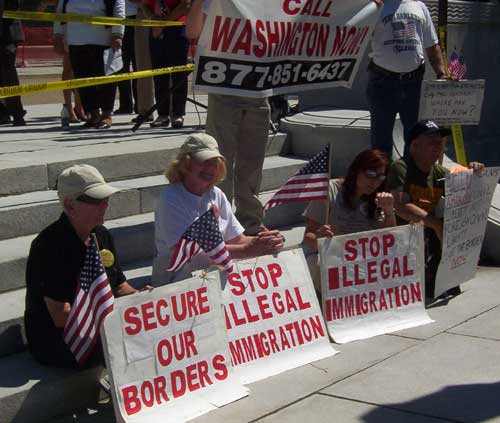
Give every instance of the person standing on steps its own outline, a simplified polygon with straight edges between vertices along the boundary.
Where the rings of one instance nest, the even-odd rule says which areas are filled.
[[[417,122],[421,85],[425,70],[425,54],[438,79],[447,77],[437,35],[428,9],[422,1],[414,0],[385,0],[380,17],[373,34],[371,58],[368,67],[368,76],[367,97],[371,119],[371,147],[385,152],[391,158],[393,147],[393,130],[396,116],[398,112],[404,128],[404,137],[405,141],[404,156],[409,154],[409,130]]]

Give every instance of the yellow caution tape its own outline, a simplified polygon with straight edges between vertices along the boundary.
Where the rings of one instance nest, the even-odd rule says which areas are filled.
[[[178,72],[192,72],[195,66],[191,64],[181,66],[171,67],[113,75],[98,77],[84,78],[60,81],[30,84],[4,87],[0,87],[0,98],[2,98],[54,91],[69,89],[73,89],[90,86],[122,81],[127,80],[173,73]]]
[[[59,22],[76,22],[95,25],[118,26],[122,25],[131,26],[165,27],[168,26],[183,26],[185,22],[174,21],[152,20],[141,20],[121,18],[102,16],[94,16],[72,13],[60,13],[38,12],[16,11],[11,11],[5,10],[3,16],[4,18],[25,20]]]

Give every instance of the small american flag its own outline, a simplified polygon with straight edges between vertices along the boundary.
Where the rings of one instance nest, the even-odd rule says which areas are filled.
[[[176,245],[174,253],[167,271],[177,271],[189,260],[203,251],[217,264],[223,267],[229,274],[233,269],[232,261],[219,228],[218,222],[213,209],[210,209],[192,223],[184,233]]]
[[[463,56],[459,57],[456,51],[453,52],[448,63],[448,71],[450,75],[459,79],[463,79],[467,71],[467,67]]]
[[[264,210],[266,210],[287,202],[305,202],[315,200],[327,199],[329,192],[329,153],[330,149],[328,143],[323,150],[311,159],[308,163],[286,182],[284,186],[266,203]]]
[[[392,25],[393,32],[393,36],[395,39],[404,38],[415,38],[416,36],[416,26],[414,22],[410,22],[404,23],[406,22],[397,21],[399,22],[393,22]]]
[[[81,270],[78,282],[76,294],[66,323],[64,329],[64,340],[75,357],[76,361],[81,365],[83,364],[91,352],[97,339],[101,325],[105,317],[113,310],[114,300],[113,294],[102,263],[95,239],[91,236],[89,244],[86,250],[83,266]]]

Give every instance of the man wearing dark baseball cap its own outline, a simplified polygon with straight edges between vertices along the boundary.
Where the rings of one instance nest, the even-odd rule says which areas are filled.
[[[409,131],[410,152],[408,156],[392,164],[387,183],[387,187],[394,196],[396,214],[400,223],[419,222],[424,223],[425,251],[425,282],[426,304],[430,303],[434,299],[435,277],[441,257],[441,245],[443,234],[443,214],[438,212],[438,204],[443,205],[446,173],[450,172],[437,162],[444,154],[447,138],[452,133],[448,128],[440,128],[434,121],[424,120],[416,123]],[[472,162],[468,167],[480,173],[484,167],[482,163]],[[457,295],[461,292],[459,285],[442,295]]]
[[[103,177],[95,167],[83,164],[73,166],[62,171],[58,178],[57,191],[63,211],[58,220],[47,227],[32,242],[26,269],[26,299],[25,324],[29,350],[37,361],[49,366],[77,368],[77,363],[63,339],[63,330],[72,306],[86,251],[91,236],[95,235],[103,264],[115,297],[137,292],[126,280],[117,258],[111,234],[102,226],[109,199],[118,189],[106,183]],[[85,364],[90,365],[103,363],[102,353],[97,342],[94,351]]]

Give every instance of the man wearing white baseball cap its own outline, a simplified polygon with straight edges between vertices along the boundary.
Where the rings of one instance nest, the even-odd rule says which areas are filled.
[[[43,230],[32,242],[26,269],[26,299],[25,324],[29,350],[38,362],[50,366],[78,368],[77,362],[63,339],[63,330],[72,306],[86,252],[91,236],[95,235],[103,264],[114,295],[120,297],[137,291],[128,284],[119,264],[111,235],[102,225],[110,196],[120,190],[106,183],[99,171],[93,166],[82,164],[65,169],[58,177],[57,187],[58,195],[63,211],[59,219]],[[102,352],[98,346],[94,350],[86,365],[102,364]]]

